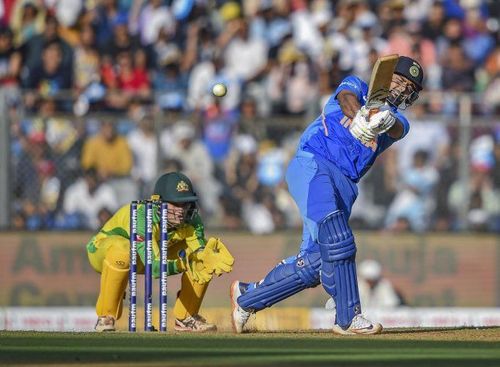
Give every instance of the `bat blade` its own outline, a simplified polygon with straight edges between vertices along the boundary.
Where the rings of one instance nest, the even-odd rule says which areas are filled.
[[[381,57],[377,60],[372,71],[370,81],[368,94],[367,98],[366,107],[370,109],[376,109],[381,107],[385,102],[388,96],[393,75],[399,56],[396,54]]]

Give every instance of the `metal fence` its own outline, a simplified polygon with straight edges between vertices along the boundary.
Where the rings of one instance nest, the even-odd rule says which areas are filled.
[[[131,132],[138,129],[142,116],[134,116],[132,107],[126,111],[92,111],[82,116],[75,115],[71,108],[38,107],[36,111],[25,109],[22,103],[13,103],[12,91],[0,90],[0,206],[0,226],[4,229],[71,229],[96,227],[82,222],[72,222],[67,218],[61,222],[60,218],[64,213],[64,197],[67,189],[83,176],[84,170],[82,166],[82,147],[89,138],[98,134],[103,121],[111,121],[119,136],[128,137]],[[450,150],[447,154],[456,161],[458,180],[462,185],[460,193],[465,196],[454,210],[452,223],[446,230],[471,230],[471,210],[476,208],[470,195],[472,189],[471,156],[478,155],[490,167],[484,167],[486,178],[493,187],[489,200],[499,199],[498,174],[498,143],[500,116],[483,108],[480,95],[432,93],[423,95],[419,102],[427,106],[425,114],[418,119],[432,121],[429,129],[439,126],[444,127],[448,136],[443,136],[443,140],[449,139]],[[293,141],[318,110],[320,106],[313,106],[306,115],[256,117],[239,130],[247,135],[252,135],[260,146],[271,145],[285,150],[288,155],[280,163],[285,167]],[[199,114],[189,114],[159,110],[155,106],[137,106],[143,112],[145,107],[151,119],[156,145],[156,159],[152,177],[170,169],[178,167],[166,148],[175,142],[162,140],[165,130],[171,130],[178,120],[190,120],[196,131],[196,141],[201,143],[204,132],[203,120]],[[244,217],[244,204],[239,204],[236,209],[231,209],[235,196],[226,197],[225,193],[232,190],[226,179],[227,160],[235,159],[229,154],[221,161],[213,160],[211,176],[218,190],[215,196],[219,202],[217,206],[223,214],[218,213],[207,205],[204,209],[218,219],[208,223],[218,227],[237,228],[248,226],[244,219],[229,225],[228,213],[232,211],[236,219]],[[276,227],[297,227],[301,223],[276,202],[284,190],[282,180],[266,186],[261,190],[253,191],[251,201],[262,206],[270,213]],[[137,174],[137,155],[133,155],[134,162],[129,172],[123,176],[125,181],[114,187],[118,192],[118,204],[124,204],[131,198],[146,197],[151,190],[152,178],[142,180]],[[378,200],[384,216],[391,201],[381,202],[373,193],[379,190],[380,181],[374,180],[375,173],[361,185],[362,192],[371,193],[370,200]],[[482,230],[498,230],[498,213],[494,207],[489,213],[488,225],[479,226]],[[486,142],[475,151],[471,152],[471,143],[480,136],[488,137],[492,144]],[[368,225],[364,220],[358,225],[362,227],[383,228],[383,218]],[[263,155],[255,150],[257,165],[251,166],[257,169]],[[395,184],[396,188],[404,186],[404,180],[400,176]],[[441,193],[433,192],[434,197],[447,194],[445,186]],[[67,97],[63,100],[73,108],[73,101]],[[110,210],[102,215],[102,221],[111,214]],[[239,141],[232,139],[233,146],[238,147]],[[382,165],[374,170],[388,170]],[[427,226],[425,230],[438,228],[436,226]],[[435,217],[437,208],[429,214]],[[244,125],[240,118],[236,125]],[[425,133],[421,138],[426,139]]]

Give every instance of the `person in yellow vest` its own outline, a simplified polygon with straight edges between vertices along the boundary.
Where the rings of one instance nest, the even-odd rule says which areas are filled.
[[[198,313],[209,283],[214,275],[230,272],[235,260],[220,239],[212,237],[207,240],[204,233],[204,227],[197,209],[198,198],[188,177],[178,171],[162,175],[156,182],[152,199],[166,201],[168,205],[168,275],[182,274],[181,287],[174,306],[175,330],[195,332],[216,331],[216,326],[208,322]],[[87,245],[88,258],[92,267],[101,274],[100,291],[96,306],[97,319],[96,331],[115,331],[115,322],[122,315],[122,303],[128,282],[130,259],[130,204],[122,207],[106,222],[102,228],[90,241]],[[137,269],[138,273],[144,274],[145,246],[145,228],[144,224],[145,205],[139,204],[137,218],[138,260]],[[160,216],[160,206],[155,204],[153,210],[153,277],[158,279],[160,264],[159,258]]]

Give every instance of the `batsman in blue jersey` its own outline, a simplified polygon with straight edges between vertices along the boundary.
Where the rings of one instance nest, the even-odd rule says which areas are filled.
[[[379,155],[395,142],[403,138],[409,132],[409,122],[400,111],[405,109],[416,101],[422,88],[423,69],[414,59],[400,55],[396,66],[386,104],[377,111],[370,111],[365,106],[368,90],[367,84],[354,75],[345,78],[328,101],[321,114],[302,134],[296,154],[289,164],[286,177],[290,192],[297,204],[304,222],[302,243],[298,254],[284,260],[271,270],[263,280],[253,283],[233,282],[231,290],[233,330],[240,334],[250,315],[306,289],[321,284],[336,303],[336,321],[333,331],[340,334],[376,334],[382,332],[382,325],[367,320],[361,313],[355,262],[356,248],[354,237],[348,222],[353,204],[358,194],[357,183],[368,170]]]

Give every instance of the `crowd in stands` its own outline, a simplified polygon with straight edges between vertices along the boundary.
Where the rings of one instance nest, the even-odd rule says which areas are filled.
[[[118,207],[140,197],[148,197],[158,173],[179,168],[191,177],[201,197],[200,207],[211,225],[234,229],[246,227],[255,233],[268,233],[279,228],[300,227],[300,218],[283,182],[286,165],[294,151],[299,133],[321,108],[343,78],[352,73],[367,81],[377,56],[390,53],[406,54],[420,61],[426,72],[425,87],[428,96],[409,112],[412,129],[404,144],[398,144],[382,155],[363,182],[351,220],[359,228],[383,228],[396,231],[459,230],[463,228],[500,231],[500,1],[489,0],[119,0],[4,0],[0,5],[0,90],[11,126],[12,228],[28,230],[98,228]],[[471,94],[473,119],[468,150],[464,152],[457,93]],[[217,81],[226,84],[229,92],[225,98],[214,98],[209,91]],[[463,180],[463,160],[469,160],[467,182]],[[278,116],[284,117],[280,126],[268,123]]]

